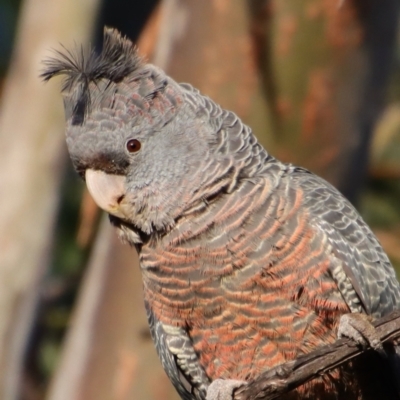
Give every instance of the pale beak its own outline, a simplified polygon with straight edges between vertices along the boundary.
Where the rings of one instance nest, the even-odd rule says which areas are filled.
[[[123,217],[120,208],[120,204],[124,198],[126,193],[126,189],[125,185],[126,181],[126,176],[109,174],[98,170],[87,169],[85,175],[86,183],[88,190],[96,203],[99,207],[111,214],[119,217]]]

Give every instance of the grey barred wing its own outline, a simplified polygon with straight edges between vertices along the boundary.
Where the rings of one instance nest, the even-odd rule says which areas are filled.
[[[158,320],[147,303],[145,303],[150,330],[155,346],[163,367],[169,378],[183,400],[204,400],[206,396],[206,392],[210,382],[200,364],[189,337],[184,329],[165,324]]]
[[[292,167],[292,178],[296,184],[301,186],[305,196],[304,204],[310,215],[310,220],[320,234],[327,236],[332,254],[336,260],[338,279],[343,281],[343,288],[349,282],[356,293],[363,311],[375,317],[384,315],[400,307],[400,285],[396,278],[394,270],[386,254],[375,236],[352,205],[333,187],[322,179],[303,169]],[[350,309],[358,307],[349,287],[344,297],[350,302]],[[345,275],[340,278],[341,274],[340,267]]]

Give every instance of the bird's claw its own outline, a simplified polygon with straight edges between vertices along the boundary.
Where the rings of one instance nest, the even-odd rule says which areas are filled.
[[[349,313],[341,316],[339,324],[338,333],[338,338],[346,337],[354,340],[358,344],[365,348],[369,345],[372,348],[380,353],[385,354],[383,348],[382,344],[374,326],[371,324],[371,319],[368,315],[359,313]]]
[[[212,382],[208,388],[207,393],[206,400],[233,400],[233,394],[234,390],[247,383],[245,381],[233,380],[217,379]]]

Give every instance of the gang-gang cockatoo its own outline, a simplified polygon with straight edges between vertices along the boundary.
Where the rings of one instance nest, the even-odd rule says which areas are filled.
[[[279,162],[258,143],[251,130],[232,112],[225,110],[188,84],[178,84],[158,68],[142,61],[131,42],[112,29],[106,29],[102,54],[85,57],[68,52],[59,53],[57,58],[49,59],[43,76],[47,80],[56,75],[65,75],[63,93],[65,105],[67,146],[74,166],[83,179],[97,204],[110,214],[110,219],[123,240],[138,249],[143,279],[144,299],[151,332],[163,367],[182,398],[186,400],[231,399],[237,386],[258,376],[261,372],[335,341],[348,327],[339,328],[342,316],[347,314],[380,317],[400,307],[400,287],[391,264],[374,235],[349,202],[327,182],[304,169]],[[388,368],[389,360],[371,350],[353,361],[299,387],[286,395],[286,399],[400,399],[395,387],[395,368]]]

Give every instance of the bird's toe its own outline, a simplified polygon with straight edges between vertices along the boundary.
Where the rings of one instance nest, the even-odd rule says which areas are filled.
[[[206,400],[233,400],[233,396],[234,390],[247,383],[246,382],[237,380],[233,380],[217,379],[212,382],[208,388]]]
[[[376,351],[383,352],[383,347],[375,328],[371,323],[371,319],[368,315],[359,313],[351,313],[347,314],[344,314],[340,319],[338,331],[338,338],[346,337],[352,339],[364,348],[368,346],[368,345]]]

